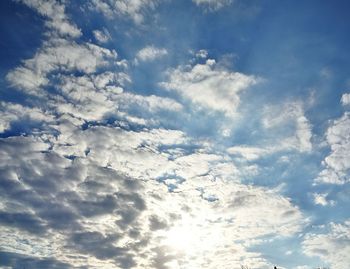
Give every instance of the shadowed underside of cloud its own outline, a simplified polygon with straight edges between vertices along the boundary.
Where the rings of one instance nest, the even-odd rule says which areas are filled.
[[[80,269],[86,268],[88,267],[73,267],[70,265],[66,263],[61,262],[54,259],[46,258],[37,258],[10,252],[0,251],[0,265],[4,268],[46,268],[59,269],[78,268],[82,268]]]
[[[13,252],[32,248],[36,245],[31,238],[44,233],[43,246],[53,244],[60,261],[78,266],[85,266],[84,259],[75,258],[82,254],[93,257],[101,264],[116,264],[123,268],[131,268],[136,265],[149,266],[156,263],[160,268],[171,262],[196,266],[205,266],[201,257],[207,257],[210,269],[222,264],[210,257],[211,249],[220,249],[221,255],[231,257],[231,265],[237,263],[242,256],[252,255],[242,248],[232,242],[243,240],[247,242],[254,238],[273,234],[290,235],[300,230],[302,219],[301,212],[286,199],[274,192],[263,188],[251,187],[228,181],[220,169],[216,170],[217,165],[222,166],[222,157],[200,153],[192,154],[169,160],[169,153],[159,151],[159,141],[170,143],[163,139],[158,140],[160,133],[148,133],[143,134],[103,127],[97,127],[83,131],[76,130],[75,138],[77,142],[70,141],[65,149],[50,148],[50,144],[55,142],[44,142],[42,138],[26,137],[7,138],[1,141],[1,163],[6,165],[1,167],[2,179],[1,191],[4,210],[0,215],[3,232],[8,235],[3,238],[9,252]],[[176,191],[169,193],[166,180],[156,181],[151,178],[166,178],[170,171],[186,180],[177,187]],[[188,231],[193,231],[189,245],[185,242],[174,242],[170,235],[175,232],[179,237],[188,235]],[[85,148],[79,149],[78,141],[84,141],[89,147],[89,154],[84,156]],[[169,257],[162,262],[159,257],[152,258],[156,248],[159,255]],[[264,259],[255,254],[256,264],[264,265]],[[65,150],[69,155],[78,156],[72,160],[65,157]],[[221,177],[213,184],[212,176]],[[149,147],[137,149],[143,144]],[[73,151],[68,147],[76,147],[77,151]],[[237,259],[231,256],[237,251]]]

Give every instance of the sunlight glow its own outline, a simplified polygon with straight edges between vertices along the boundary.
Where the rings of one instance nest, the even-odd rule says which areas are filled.
[[[186,253],[186,255],[191,256],[204,255],[204,253],[217,246],[224,243],[224,239],[219,229],[209,225],[205,225],[205,221],[193,218],[173,227],[164,234],[164,243],[168,246],[174,251],[180,253]]]

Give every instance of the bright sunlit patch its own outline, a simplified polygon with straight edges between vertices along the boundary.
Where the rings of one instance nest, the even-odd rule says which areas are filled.
[[[210,225],[205,225],[205,221],[201,220],[192,219],[175,226],[166,232],[164,236],[164,243],[168,246],[173,250],[177,252],[186,253],[186,256],[194,256],[201,255],[223,242],[222,241],[223,237],[222,237],[219,229]]]
[[[197,234],[194,230],[187,226],[183,226],[181,227],[175,227],[169,231],[168,232],[166,236],[165,243],[176,250],[180,251],[184,251],[188,252],[189,250],[193,249],[193,247],[200,243],[200,238],[197,238]]]

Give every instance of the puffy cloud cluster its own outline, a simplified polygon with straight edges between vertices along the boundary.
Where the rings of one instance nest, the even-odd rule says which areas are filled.
[[[148,113],[164,110],[179,110],[183,106],[172,99],[153,95],[146,96],[124,92],[124,87],[131,82],[130,78],[126,73],[128,62],[124,60],[119,60],[116,52],[88,42],[78,42],[68,38],[49,37],[35,54],[33,58],[25,60],[22,65],[10,71],[6,77],[11,86],[30,96],[32,104],[35,96],[41,102],[34,102],[33,106],[39,106],[39,110],[48,111],[52,114],[59,115],[69,114],[84,121],[97,121],[109,118],[123,119],[132,123],[144,125],[151,122],[149,115],[145,115],[149,120],[141,119],[136,115],[131,115],[135,109]],[[25,113],[9,113],[10,106],[2,119],[2,130],[8,129],[12,121],[26,117]]]
[[[70,40],[58,38],[52,38],[45,42],[42,47],[35,55],[32,59],[25,60],[22,66],[16,68],[12,71],[8,73],[7,78],[12,86],[28,91],[29,94],[38,95],[42,94],[39,87],[49,85],[49,80],[48,75],[56,71],[65,72],[79,71],[89,74],[94,73],[100,67],[108,65],[111,60],[115,60],[117,56],[116,52],[98,46],[90,43],[80,44]]]
[[[5,102],[1,101],[0,104],[0,134],[11,129],[11,124],[17,122],[23,124],[29,124],[30,122],[37,123],[52,123],[55,119],[53,115],[48,112],[43,111],[39,108],[22,106],[21,104],[17,104],[9,102]]]
[[[181,149],[188,141],[182,132],[161,130],[136,132],[102,126],[87,129],[71,128],[74,134],[70,135],[68,129],[57,138],[42,134],[38,137],[12,137],[0,140],[1,156],[1,227],[6,247],[5,251],[19,263],[22,255],[32,254],[31,258],[39,262],[44,258],[54,254],[55,259],[69,268],[84,266],[89,262],[97,266],[106,266],[112,268],[177,268],[185,265],[213,268],[229,264],[234,267],[244,259],[249,259],[250,263],[263,268],[268,265],[267,261],[257,253],[247,252],[251,240],[267,235],[289,236],[302,228],[302,215],[297,207],[273,190],[243,185],[229,179],[222,170],[222,156],[200,153],[181,155],[176,158],[168,152],[160,150],[166,145]],[[177,184],[166,180],[182,178]],[[178,186],[171,192],[169,183]]]

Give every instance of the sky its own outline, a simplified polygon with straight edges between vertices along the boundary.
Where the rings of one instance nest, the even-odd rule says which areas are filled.
[[[313,269],[319,267],[348,269],[350,258],[350,64],[349,44],[350,38],[349,1],[316,0],[302,1],[230,0],[4,0],[0,5],[0,268],[9,269],[115,269],[238,269],[242,266],[253,269]]]

